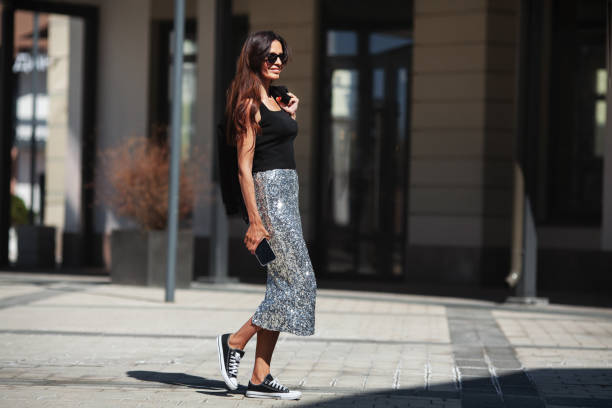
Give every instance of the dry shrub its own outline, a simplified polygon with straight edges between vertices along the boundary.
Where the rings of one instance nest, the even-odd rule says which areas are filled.
[[[158,143],[151,138],[139,137],[131,137],[115,147],[108,148],[100,152],[100,168],[108,184],[107,188],[97,188],[98,200],[111,207],[116,214],[131,218],[146,230],[163,230],[167,226],[170,152],[166,143]],[[196,196],[202,196],[206,186],[203,173],[204,156],[193,148],[189,160],[180,160],[178,220],[184,220],[192,214]]]

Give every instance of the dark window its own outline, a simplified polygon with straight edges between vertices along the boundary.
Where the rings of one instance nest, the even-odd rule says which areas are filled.
[[[404,257],[406,241],[406,204],[409,139],[408,134],[409,79],[411,66],[412,28],[412,2],[381,1],[376,14],[372,15],[370,7],[362,7],[359,2],[348,3],[343,0],[323,3],[323,20],[320,112],[319,153],[316,158],[318,172],[316,261],[321,273],[329,277],[358,275],[363,276],[399,278],[404,275]]]
[[[150,135],[160,140],[167,140],[170,130],[170,113],[172,93],[172,73],[174,38],[173,21],[155,21],[153,25],[150,86],[151,91],[150,106],[150,116],[151,126]],[[185,25],[183,48],[183,116],[181,133],[182,139],[181,146],[184,155],[188,155],[190,145],[195,129],[195,103],[197,56],[197,49],[196,20],[188,19]]]
[[[607,83],[605,58],[606,12],[606,2],[602,0],[572,1],[558,0],[553,3],[552,16],[552,33],[550,75],[550,103],[548,157],[548,189],[547,212],[543,213],[542,221],[553,224],[599,225],[601,221],[602,205],[603,136],[605,128]]]

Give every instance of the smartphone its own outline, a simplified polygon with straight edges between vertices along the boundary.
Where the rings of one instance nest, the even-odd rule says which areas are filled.
[[[276,258],[274,253],[272,249],[269,244],[268,240],[265,237],[259,244],[255,251],[255,255],[257,259],[261,266],[264,266]]]
[[[281,98],[281,102],[286,105],[288,104],[291,98],[292,97],[288,95],[288,90],[286,86],[279,85],[271,89],[271,93],[275,98],[280,96]]]

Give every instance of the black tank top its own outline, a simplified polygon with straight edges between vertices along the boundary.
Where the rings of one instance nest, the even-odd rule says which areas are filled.
[[[293,119],[289,113],[282,109],[279,111],[270,111],[261,101],[260,106],[260,111],[261,119],[259,123],[261,127],[261,133],[256,136],[256,142],[252,168],[252,172],[262,171],[281,168],[296,169],[293,142],[297,135],[298,129],[297,122]]]

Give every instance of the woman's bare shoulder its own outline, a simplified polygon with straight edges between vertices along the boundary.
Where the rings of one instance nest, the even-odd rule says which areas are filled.
[[[250,110],[251,106],[254,102],[253,98],[246,98],[245,101],[247,109],[247,111]],[[258,123],[261,121],[261,117],[260,110],[258,109],[255,114],[255,119],[257,124]]]
[[[254,99],[249,97],[250,98],[244,98],[240,103],[239,101],[240,109],[244,109],[244,112],[250,112],[251,106],[254,102]],[[258,124],[262,118],[258,109],[255,114],[255,119]],[[247,114],[247,123],[250,122],[250,116],[249,118]]]

